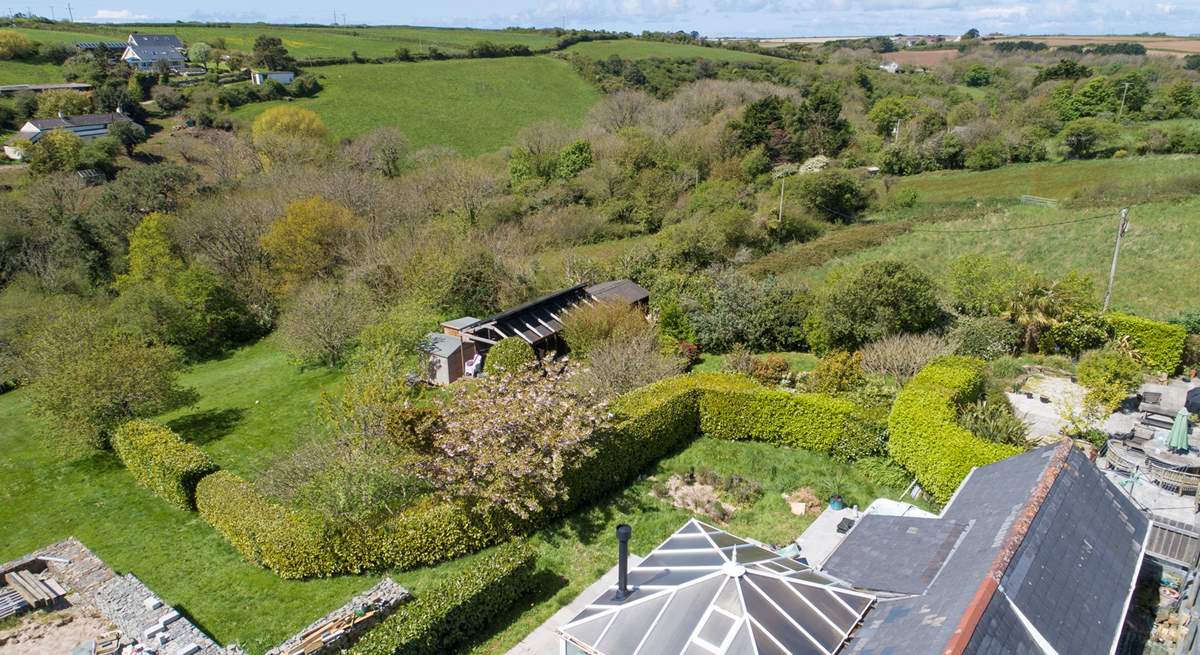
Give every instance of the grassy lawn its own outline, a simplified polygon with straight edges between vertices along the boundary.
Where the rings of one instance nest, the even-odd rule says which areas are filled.
[[[492,151],[510,143],[520,129],[538,122],[554,120],[577,126],[588,109],[600,95],[574,72],[568,63],[545,56],[496,59],[446,61],[400,64],[331,66],[314,69],[325,87],[317,97],[289,103],[319,112],[335,137],[352,137],[380,126],[400,128],[414,146],[448,145],[469,156]],[[256,103],[238,108],[235,117],[250,120],[275,103]]]
[[[767,353],[763,355],[780,355],[787,361],[793,371],[810,371],[816,367],[819,358],[810,353],[792,352],[781,352],[779,353]],[[726,355],[705,353],[701,355],[700,362],[693,367],[693,371],[706,372],[721,371],[725,363]]]
[[[672,59],[688,59],[701,58],[716,61],[750,62],[785,61],[774,57],[722,48],[673,43],[627,39],[583,42],[573,45],[566,50],[595,59],[606,59],[614,54],[626,59],[647,59],[651,58]]]
[[[260,24],[241,24],[228,26],[156,25],[81,25],[74,31],[65,31],[21,28],[17,30],[35,41],[74,43],[78,41],[99,40],[123,41],[131,31],[176,34],[187,44],[223,38],[228,48],[250,52],[258,35],[278,36],[292,55],[299,58],[348,57],[356,50],[361,57],[392,56],[398,48],[404,47],[414,52],[427,52],[431,45],[445,52],[461,52],[482,40],[502,44],[524,44],[532,48],[548,47],[554,43],[554,38],[548,35],[510,30],[496,30],[412,27],[408,26],[354,27],[303,27]]]
[[[132,572],[221,643],[239,642],[256,654],[264,651],[373,583],[378,576],[352,576],[300,582],[283,580],[265,570],[248,563],[195,514],[176,509],[139,487],[111,453],[69,462],[57,455],[45,438],[43,423],[29,415],[29,395],[20,389],[0,397],[0,508],[0,561],[8,560],[60,539],[75,535],[119,573]],[[225,360],[203,364],[184,376],[184,382],[198,389],[203,399],[197,407],[176,413],[189,418],[184,433],[200,441],[222,466],[252,475],[272,456],[278,456],[297,432],[321,388],[333,386],[337,377],[327,372],[300,373],[287,365],[268,341],[243,350]]]

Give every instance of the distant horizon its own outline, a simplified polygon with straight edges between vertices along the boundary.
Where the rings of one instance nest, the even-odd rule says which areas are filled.
[[[48,20],[61,25],[99,26],[110,27],[124,26],[135,27],[141,26],[166,27],[181,25],[204,25],[223,24],[249,26],[258,25],[285,27],[358,27],[369,28],[398,27],[440,29],[486,30],[540,30],[557,29],[580,30],[601,30],[617,33],[626,32],[639,35],[642,31],[663,32],[691,32],[687,30],[656,29],[650,30],[618,29],[580,26],[563,27],[555,25],[510,25],[490,27],[467,25],[446,25],[381,22],[324,23],[313,21],[231,20],[167,19],[79,20],[55,19],[35,13],[35,18]],[[832,33],[810,34],[797,33],[775,34],[770,33],[754,34],[712,34],[700,33],[700,37],[713,40],[722,39],[774,40],[791,39],[852,39],[882,36],[938,36],[949,37],[960,36],[960,32],[930,31],[851,33],[841,34]],[[1148,32],[988,32],[980,30],[983,36],[1040,37],[1066,36],[1087,37],[1113,37],[1128,36],[1133,37],[1200,38],[1200,33],[1174,33],[1162,31]]]
[[[193,9],[142,0],[82,0],[46,5],[0,4],[0,11],[48,14],[55,19],[71,18],[80,23],[169,24],[177,21],[196,22],[333,25],[387,26],[391,25],[501,29],[510,25],[622,31],[695,31],[714,38],[771,38],[909,34],[961,34],[974,27],[983,33],[999,32],[1008,35],[1060,35],[1105,36],[1161,32],[1184,36],[1200,32],[1200,3],[1185,3],[1174,0],[1147,0],[1135,4],[1116,0],[1094,0],[1088,4],[1067,0],[1038,3],[1028,1],[997,3],[992,0],[460,0],[446,3],[386,3],[375,1],[329,5],[308,0],[294,0],[285,6],[228,0],[211,0]]]

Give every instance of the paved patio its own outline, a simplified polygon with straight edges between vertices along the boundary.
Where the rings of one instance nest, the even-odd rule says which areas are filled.
[[[862,513],[855,508],[849,507],[839,510],[833,510],[827,506],[822,512],[795,541],[800,549],[800,556],[804,557],[812,567],[819,567],[845,538],[845,534],[839,534],[836,529],[839,522],[846,517],[856,521],[860,518]]]

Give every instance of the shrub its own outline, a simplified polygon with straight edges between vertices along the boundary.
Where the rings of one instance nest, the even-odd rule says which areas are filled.
[[[1146,366],[1152,370],[1168,373],[1173,373],[1180,365],[1187,333],[1182,325],[1171,324],[1122,313],[1110,313],[1105,316],[1117,339],[1127,338],[1141,356]]]
[[[1189,334],[1186,338],[1182,359],[1182,363],[1186,366],[1193,367],[1200,366],[1200,334]]]
[[[191,509],[195,506],[194,495],[196,483],[218,468],[199,447],[185,441],[167,427],[148,420],[134,420],[121,425],[113,434],[112,447],[137,482],[168,502],[183,509]]]
[[[790,366],[786,359],[780,355],[774,354],[755,358],[751,375],[758,382],[769,385],[778,385],[790,373]]]
[[[1140,385],[1142,379],[1141,366],[1128,354],[1112,349],[1088,351],[1081,359],[1077,367],[1078,382],[1089,389],[1089,395],[1107,410],[1113,410]]]
[[[531,346],[520,338],[513,337],[501,340],[487,351],[484,369],[487,374],[496,374],[502,371],[516,371],[537,361],[537,357]]]
[[[966,167],[976,171],[990,170],[1001,167],[1008,163],[1008,146],[999,138],[994,138],[979,143],[973,148],[964,161]]]
[[[870,196],[856,177],[846,171],[837,169],[828,169],[823,171],[802,176],[799,183],[799,195],[802,203],[817,214],[833,222],[849,223],[855,221],[859,213],[869,206]]]
[[[1102,347],[1112,336],[1112,328],[1099,313],[1085,312],[1070,312],[1050,328],[1038,342],[1039,351],[1044,353],[1063,352],[1077,357],[1084,351]]]
[[[1115,142],[1118,135],[1118,128],[1111,122],[1096,118],[1080,118],[1069,122],[1062,132],[1063,143],[1067,150],[1069,157],[1080,159],[1098,157],[1109,153],[1116,149]]]
[[[809,378],[814,389],[823,392],[842,392],[847,391],[859,385],[864,381],[863,355],[860,351],[852,353],[840,350],[834,350],[823,357],[811,373]]]
[[[902,334],[889,336],[867,345],[861,351],[863,368],[868,372],[891,377],[900,384],[905,383],[930,361],[940,356],[949,354],[953,348],[951,342],[944,338],[932,333],[914,335]]]
[[[563,336],[573,357],[586,358],[592,349],[611,339],[624,339],[636,334],[654,330],[652,326],[648,323],[639,308],[622,303],[601,302],[574,308],[563,316]]]
[[[965,317],[960,319],[950,335],[950,340],[954,345],[957,354],[987,361],[1015,353],[1020,344],[1020,331],[1015,325],[997,317],[985,316],[976,318]]]
[[[890,458],[881,456],[873,456],[859,459],[854,462],[853,467],[856,474],[875,485],[892,489],[905,489],[912,480],[911,474]]]
[[[1200,310],[1192,310],[1194,311],[1185,312],[1170,319],[1168,322],[1183,326],[1189,335],[1200,335]]]
[[[897,396],[888,420],[888,452],[894,460],[915,474],[922,487],[940,502],[947,501],[970,470],[1005,458],[1019,452],[1018,448],[981,439],[957,424],[957,407],[978,400],[984,390],[983,361],[957,356],[947,356],[934,361],[919,372]]]
[[[967,404],[960,409],[959,424],[976,435],[991,442],[1023,447],[1027,444],[1028,427],[1021,419],[1014,415],[1007,402],[992,402],[983,400]]]
[[[177,111],[186,106],[187,102],[179,91],[173,87],[161,85],[156,85],[151,90],[151,97],[161,110],[170,113]]]
[[[759,281],[738,271],[716,275],[708,298],[689,317],[698,344],[705,352],[722,353],[728,352],[738,343],[756,351],[785,351],[798,350],[805,341],[801,327],[809,311],[809,296],[806,292],[790,289],[780,284],[772,277]]]
[[[591,350],[584,378],[601,398],[610,398],[682,372],[684,365],[678,345],[668,340],[665,349],[653,327],[643,321],[644,329],[624,337],[612,337],[601,342]]]
[[[348,652],[352,655],[434,655],[453,651],[466,642],[499,616],[509,611],[520,598],[531,591],[536,561],[536,552],[523,542],[513,542],[500,547],[481,561],[475,562],[461,573],[399,608],[396,612],[363,636]]]
[[[931,278],[911,264],[892,260],[881,260],[866,264],[857,271],[834,283],[821,300],[819,311],[822,326],[828,335],[830,345],[836,348],[855,349],[864,344],[892,334],[925,332],[941,323],[945,317],[938,302],[937,286]]]

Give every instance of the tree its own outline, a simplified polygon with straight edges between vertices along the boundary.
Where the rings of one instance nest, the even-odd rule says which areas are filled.
[[[637,333],[648,331],[653,332],[653,327],[648,323],[640,310],[636,307],[620,303],[603,302],[574,308],[563,317],[563,327],[562,335],[570,349],[570,354],[577,358],[587,358],[591,351],[602,343],[611,339],[623,340]]]
[[[95,85],[103,81],[107,74],[105,64],[90,53],[81,53],[70,57],[62,63],[62,78],[69,82],[83,82]]]
[[[975,146],[963,161],[966,167],[976,171],[989,170],[1001,167],[1008,163],[1008,146],[999,137],[982,141]]]
[[[171,240],[168,230],[169,217],[161,213],[155,212],[144,217],[130,235],[129,241],[126,272],[117,277],[115,285],[119,290],[134,282],[143,281],[167,286],[184,270],[184,264]]]
[[[410,149],[409,144],[403,133],[394,128],[383,127],[368,132],[356,138],[342,150],[353,166],[361,170],[373,171],[389,178],[397,177],[406,167]]]
[[[31,388],[34,410],[48,418],[65,447],[106,448],[112,431],[119,425],[131,419],[153,416],[191,401],[195,395],[180,387],[177,380],[182,366],[176,354],[164,345],[149,345],[135,337],[114,332],[101,323],[93,312],[77,312],[63,317],[49,325],[36,339],[30,355],[33,374]]]
[[[326,138],[328,132],[319,115],[312,111],[304,108],[291,106],[278,106],[267,110],[258,116],[252,124],[252,137],[256,144],[268,136],[283,136],[322,139]]]
[[[36,117],[43,118],[51,118],[61,115],[75,115],[92,113],[92,101],[88,94],[79,91],[67,90],[50,90],[38,95],[37,112]]]
[[[739,343],[758,352],[798,350],[804,343],[803,324],[808,314],[809,300],[807,293],[786,288],[772,278],[757,280],[742,273],[731,272],[717,275],[711,282],[709,293],[689,315],[698,345],[706,352],[725,353]]]
[[[1019,263],[1006,258],[981,255],[965,255],[951,262],[945,280],[947,293],[952,310],[960,314],[973,317],[998,316],[1010,307],[1010,302],[1022,286],[1032,275]]]
[[[1116,148],[1114,144],[1119,132],[1118,127],[1108,121],[1095,118],[1079,118],[1067,124],[1062,133],[1062,139],[1070,158],[1079,159],[1093,158],[1107,153]]]
[[[898,125],[916,116],[920,107],[920,100],[914,96],[887,96],[875,102],[867,116],[868,120],[875,125],[877,133],[883,136],[891,135]]]
[[[68,130],[52,130],[45,134],[35,143],[26,147],[22,147],[25,157],[30,162],[30,171],[36,174],[43,174],[73,171],[79,169],[84,142],[79,136]]]
[[[283,216],[273,222],[262,237],[260,242],[271,263],[271,268],[279,275],[281,291],[286,292],[315,277],[329,274],[339,265],[348,261],[349,245],[361,221],[348,209],[317,196],[305,199],[294,201],[288,205]]]
[[[332,367],[339,365],[354,346],[356,337],[371,320],[369,298],[363,290],[356,286],[342,285],[331,281],[315,280],[300,290],[279,321],[279,333],[286,349],[296,361],[307,364],[320,364]]]
[[[253,64],[275,71],[293,70],[297,67],[295,60],[289,55],[288,50],[284,47],[280,38],[261,35],[256,38],[253,48]]]
[[[971,87],[982,87],[991,84],[993,73],[992,69],[982,64],[977,63],[971,65],[963,74],[963,83]]]
[[[853,222],[861,212],[869,206],[870,198],[860,181],[853,174],[836,168],[800,176],[798,194],[804,205],[827,220],[844,223]]]
[[[593,154],[591,144],[588,140],[578,140],[563,148],[557,157],[556,176],[561,179],[572,179],[593,164]]]
[[[792,136],[792,156],[794,160],[801,161],[816,155],[837,156],[851,141],[853,132],[848,121],[841,117],[842,107],[840,90],[835,84],[819,83],[811,86],[794,108],[785,118],[785,123]]]
[[[138,144],[145,142],[147,137],[144,128],[137,124],[130,121],[117,121],[109,128],[109,135],[117,140],[124,149],[127,156],[132,156]]]
[[[570,499],[566,476],[596,450],[597,430],[604,417],[604,405],[572,383],[581,369],[564,361],[549,362],[544,370],[534,365],[483,378],[450,399],[440,403],[440,419],[431,427],[396,437],[418,454],[412,472],[433,487],[444,499],[460,502],[479,515],[525,519],[539,512],[558,507]]]
[[[1035,86],[1049,80],[1054,80],[1058,79],[1067,80],[1077,80],[1091,76],[1092,72],[1090,68],[1073,60],[1067,59],[1061,59],[1057,64],[1040,70],[1033,81]]]
[[[171,63],[166,59],[160,59],[155,61],[152,68],[154,72],[158,77],[161,84],[168,84],[171,73]]]
[[[584,381],[600,398],[611,399],[625,393],[682,372],[684,363],[674,352],[666,353],[653,327],[643,320],[644,329],[622,337],[610,337],[599,342],[590,350]]]
[[[1090,80],[1072,95],[1073,114],[1080,117],[1095,116],[1104,113],[1116,112],[1118,96],[1111,81],[1107,77],[1098,76]]]
[[[203,42],[195,42],[188,49],[188,56],[190,61],[198,63],[206,68],[212,57],[212,46]]]
[[[945,316],[938,302],[938,289],[933,280],[910,263],[892,260],[881,260],[866,264],[856,271],[833,283],[821,299],[819,310],[820,322],[832,347],[853,350],[867,343],[893,334],[925,332],[941,324]]]
[[[175,87],[160,85],[155,85],[151,90],[150,95],[151,99],[157,104],[160,109],[168,113],[172,113],[181,109],[186,106],[187,102],[180,92]]]

